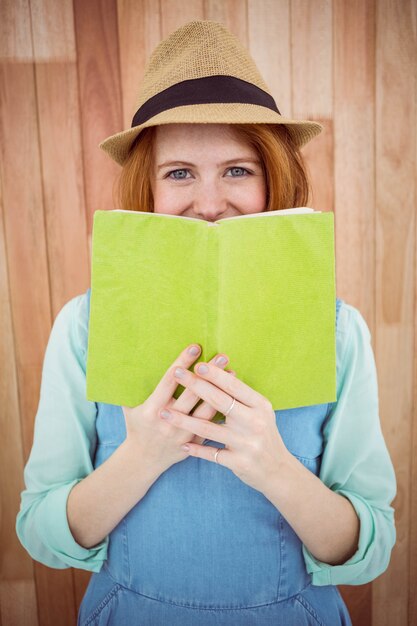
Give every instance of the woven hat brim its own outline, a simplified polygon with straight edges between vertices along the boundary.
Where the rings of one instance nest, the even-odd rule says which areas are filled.
[[[152,126],[177,123],[210,123],[241,124],[250,123],[283,124],[288,128],[296,145],[300,148],[323,131],[323,126],[317,122],[308,120],[293,120],[282,116],[270,109],[258,105],[242,103],[211,103],[209,104],[189,105],[168,109],[154,116],[143,124],[115,134],[102,141],[98,146],[103,150],[114,160],[119,164],[123,165],[128,155],[130,147],[143,128]]]

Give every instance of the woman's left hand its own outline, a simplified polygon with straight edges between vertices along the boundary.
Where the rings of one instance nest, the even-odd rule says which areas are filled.
[[[183,377],[176,376],[177,367],[173,374],[179,384],[189,389],[221,413],[226,413],[235,398],[235,404],[222,425],[207,421],[176,411],[170,407],[171,419],[167,420],[171,424],[189,431],[201,437],[222,443],[227,447],[218,453],[218,462],[233,471],[242,481],[261,492],[265,490],[273,475],[277,475],[286,459],[290,454],[283,441],[277,427],[275,413],[269,400],[242,381],[212,363],[203,363],[209,369],[205,374],[200,371],[202,363],[198,363],[193,370],[197,373],[182,369]],[[217,449],[212,446],[205,446],[194,443],[187,443],[189,454],[215,463],[214,455]]]

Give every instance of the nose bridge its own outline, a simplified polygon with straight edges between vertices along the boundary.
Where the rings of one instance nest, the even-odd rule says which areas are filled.
[[[194,198],[194,211],[206,219],[210,219],[215,218],[216,215],[224,212],[227,207],[227,198],[225,186],[222,183],[216,176],[207,176],[206,178],[202,178],[196,188]]]

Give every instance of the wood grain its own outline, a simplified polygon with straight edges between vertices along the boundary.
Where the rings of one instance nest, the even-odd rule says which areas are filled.
[[[13,189],[11,175],[16,174],[20,178],[25,173],[22,169],[8,168],[7,163],[5,138],[7,133],[7,124],[19,121],[12,114],[13,103],[18,94],[11,95],[18,84],[12,64],[0,62],[0,146],[0,185],[2,189],[0,204],[0,329],[2,340],[0,344],[0,430],[2,440],[0,458],[0,480],[1,502],[0,516],[1,538],[0,624],[37,624],[34,570],[33,563],[29,556],[22,548],[15,531],[16,516],[20,506],[20,493],[23,488],[24,444],[23,433],[25,429],[19,417],[19,404],[18,375],[22,373],[22,367],[18,368],[16,351],[10,281],[19,280],[19,275],[10,275],[7,254],[7,235],[17,221],[13,215],[6,215],[5,204],[8,211],[20,211],[19,200]],[[21,87],[33,77],[32,67],[22,63],[19,68]],[[26,591],[24,602],[15,602],[22,590]],[[33,117],[28,117],[28,124],[22,131],[30,131]],[[34,402],[37,392],[25,397],[27,402]],[[32,621],[21,621],[31,615],[35,616]],[[24,289],[24,283],[13,287]],[[31,444],[28,434],[27,448]],[[32,377],[37,374],[32,368]]]
[[[74,0],[74,15],[76,39],[79,98],[79,112],[81,124],[81,140],[88,235],[92,234],[93,215],[96,210],[104,210],[116,208],[113,202],[113,182],[121,168],[98,147],[100,142],[123,129],[117,10],[116,0],[92,0],[88,2]]]
[[[248,21],[249,23],[248,8],[249,0],[204,0],[203,9],[203,16],[197,19],[202,19],[216,21],[225,25],[233,34],[237,36],[244,46],[249,48],[248,33]],[[259,3],[259,9],[263,11],[263,3]]]
[[[312,184],[313,196],[309,205],[319,210],[334,211],[334,146],[333,123],[332,72],[332,3],[327,1],[307,3],[302,0],[292,0],[290,7],[290,32],[291,102],[292,116],[296,119],[309,119],[317,121],[324,126],[324,130],[302,149]]]
[[[333,42],[332,29],[332,2],[328,0],[319,0],[314,3],[309,3],[304,0],[291,0],[291,46],[292,60],[291,64],[293,81],[292,86],[293,111],[294,117],[302,119],[303,115],[308,119],[320,118],[324,119],[331,118],[333,113],[332,86],[332,46]]]
[[[340,296],[359,309],[367,321],[371,331],[374,332],[375,236],[375,189],[374,185],[375,165],[374,143],[375,79],[375,11],[374,0],[364,3],[357,0],[348,6],[344,0],[337,0],[334,4],[334,114],[335,149],[334,159],[335,173],[335,201],[337,252],[337,280],[340,287]],[[356,250],[354,255],[349,254],[349,250]]]
[[[25,2],[3,2],[1,6],[0,117],[0,185],[1,189],[0,256],[0,322],[3,341],[0,342],[1,371],[0,402],[2,409],[0,416],[2,439],[0,462],[1,515],[0,520],[2,561],[0,587],[0,624],[17,624],[38,625],[36,591],[35,566],[29,555],[22,549],[15,532],[16,515],[20,507],[20,493],[23,488],[23,467],[29,453],[33,436],[33,415],[36,407],[43,346],[49,331],[50,317],[47,281],[41,279],[47,276],[47,267],[42,216],[42,202],[37,119],[29,4]],[[33,271],[39,277],[37,282],[31,280]]]
[[[204,0],[188,0],[185,8],[183,0],[160,0],[161,33],[161,39],[165,39],[173,32],[187,22],[194,20],[200,20],[205,19],[204,10]],[[184,15],[184,11],[186,11],[186,15]]]
[[[66,0],[62,0],[58,3],[54,0],[31,0],[30,4],[31,10],[32,29],[34,56],[37,63],[46,62],[75,62],[76,58],[75,39],[72,2]]]
[[[409,553],[409,586],[406,590],[402,602],[407,602],[409,624],[417,624],[417,596],[412,591],[416,584],[417,578],[417,464],[417,383],[417,286],[417,253],[414,249],[414,319],[413,323],[414,337],[414,363],[412,375],[413,395],[412,430],[411,449],[410,494],[410,523],[409,536],[410,540]],[[415,129],[414,174],[414,196],[411,200],[414,204],[414,239],[417,243],[417,217],[416,213],[417,199],[417,191],[415,185],[417,178],[417,133]],[[414,0],[411,4],[410,8],[413,33],[414,58],[417,59],[417,2]],[[417,100],[417,63],[414,64],[415,96]]]
[[[414,260],[416,246],[415,231],[416,207],[415,162],[416,140],[416,32],[413,28],[412,2],[408,0],[379,0],[377,5],[375,146],[376,154],[376,267],[375,294],[376,326],[376,358],[379,375],[382,426],[397,473],[398,493],[393,505],[396,510],[397,540],[388,573],[373,584],[374,607],[379,609],[375,625],[407,624],[408,618],[408,605],[415,584],[410,578],[409,560],[410,532],[411,457],[413,453],[410,447],[413,424],[413,388],[416,384],[416,378],[413,374],[413,359],[416,279]]]
[[[272,0],[266,0],[260,3],[256,0],[248,0],[248,48],[264,79],[269,87],[281,114],[286,117],[291,117],[293,113],[291,91],[291,37],[290,4],[289,0],[283,0],[279,2]],[[269,45],[264,45],[267,40]]]
[[[38,625],[36,591],[38,582],[34,573],[37,567],[22,548],[15,532],[16,516],[20,506],[20,493],[23,488],[23,467],[29,454],[33,437],[33,418],[38,400],[41,364],[51,322],[47,273],[47,262],[43,214],[35,81],[32,60],[33,55],[29,6],[23,3],[19,5],[20,15],[12,2],[2,4],[3,29],[8,32],[4,40],[0,65],[0,120],[1,246],[1,298],[1,385],[0,390],[2,443],[0,456],[1,518],[1,546],[2,562],[0,588],[0,614],[2,624],[28,624]],[[26,593],[24,601],[16,601],[23,589]],[[19,42],[24,43],[19,53]]]
[[[83,160],[81,146],[80,121],[76,64],[71,62],[36,63],[39,130],[40,134],[44,189],[43,196],[46,233],[48,243],[49,273],[54,317],[69,298],[86,290],[89,286],[88,267],[87,225],[84,192],[83,169]]]
[[[38,620],[37,609],[37,601],[35,587],[32,580],[2,580],[0,583],[0,626],[42,626]]]
[[[32,62],[33,58],[33,51],[32,40],[30,30],[30,11],[29,0],[3,0],[0,4],[0,58],[5,62],[8,58],[13,62]]]
[[[133,117],[136,111],[135,106],[139,89],[139,85],[144,73],[145,65],[151,53],[161,40],[161,25],[162,17],[161,13],[162,7],[158,10],[158,5],[152,0],[118,0],[118,19],[119,41],[120,75],[123,112],[123,129],[130,128]]]

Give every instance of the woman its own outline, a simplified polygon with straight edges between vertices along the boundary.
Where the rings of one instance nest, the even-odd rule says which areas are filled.
[[[56,317],[46,352],[33,448],[25,470],[26,487],[16,525],[19,538],[32,557],[55,568],[76,567],[94,572],[80,608],[78,624],[180,625],[352,624],[336,584],[365,584],[386,570],[395,540],[394,510],[390,505],[396,491],[394,470],[380,428],[375,364],[366,322],[355,308],[336,299],[337,402],[275,412],[269,401],[239,378],[239,372],[225,370],[228,354],[214,355],[204,371],[192,368],[202,346],[185,346],[144,404],[131,408],[88,402],[85,398],[85,376],[90,290],[67,303]],[[290,120],[281,116],[253,61],[235,37],[219,23],[194,20],[176,31],[155,49],[147,67],[132,128],[106,139],[100,146],[123,167],[119,183],[120,208],[131,210],[150,210],[212,221],[237,215],[306,205],[309,187],[299,148],[322,130],[316,122]],[[227,419],[217,423],[211,420],[219,410]],[[179,384],[185,389],[176,400],[173,396]]]

